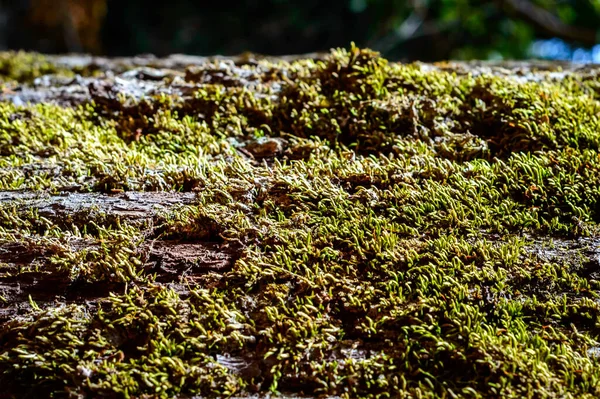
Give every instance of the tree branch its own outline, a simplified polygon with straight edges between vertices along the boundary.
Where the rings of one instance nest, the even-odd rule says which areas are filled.
[[[564,23],[556,16],[550,12],[526,0],[501,0],[501,3],[510,11],[515,14],[521,19],[526,21],[538,29],[550,35],[566,40],[579,42],[586,45],[595,45],[598,41],[598,31],[587,28],[581,28],[568,25]]]

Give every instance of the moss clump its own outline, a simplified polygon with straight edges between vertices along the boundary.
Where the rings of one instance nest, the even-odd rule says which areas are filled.
[[[58,67],[46,57],[42,55],[33,53],[20,52],[3,52],[0,56],[0,81],[30,82],[43,75],[60,73],[66,75],[72,75],[73,72],[65,68]]]
[[[179,74],[125,73],[118,79],[100,75],[89,98],[70,108],[51,101],[23,106],[0,101],[0,311],[10,316],[0,319],[0,383],[10,397],[27,395],[136,397],[241,396],[272,394],[354,397],[597,397],[600,377],[600,276],[598,272],[600,204],[599,107],[593,71],[496,73],[494,69],[390,63],[369,50],[335,50],[324,60],[211,62]],[[38,55],[21,55],[20,70],[53,71],[37,68]],[[69,209],[63,201],[88,196],[94,199]],[[30,72],[11,72],[14,80],[27,81]],[[51,294],[37,281],[60,285]]]

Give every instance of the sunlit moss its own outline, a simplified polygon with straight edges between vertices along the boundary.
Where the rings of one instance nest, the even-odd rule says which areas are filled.
[[[195,92],[105,103],[92,101],[70,109],[50,104],[19,106],[0,102],[0,189],[39,193],[92,192],[108,195],[131,191],[194,191],[194,203],[174,206],[138,225],[85,208],[68,218],[46,217],[11,200],[0,203],[0,243],[15,243],[44,254],[36,269],[0,264],[0,279],[60,275],[74,283],[114,285],[114,294],[89,307],[82,303],[31,305],[27,314],[0,326],[0,383],[9,393],[131,397],[222,396],[275,393],[353,397],[596,397],[600,395],[599,330],[599,276],[593,267],[600,216],[599,102],[591,79],[541,77],[531,80],[488,74],[465,74],[447,69],[390,63],[367,49],[334,50],[328,59],[285,62],[260,61],[242,67],[216,62],[186,74]],[[230,269],[168,284],[157,283],[144,246],[164,239],[241,248]],[[38,74],[54,72],[36,55],[21,54],[18,72],[3,73],[23,82]],[[576,243],[567,248],[560,240]]]
[[[64,75],[71,75],[74,73],[66,68],[58,67],[44,56],[39,54],[23,52],[3,52],[0,56],[0,82],[5,81],[30,82],[39,77],[48,74],[60,73]]]

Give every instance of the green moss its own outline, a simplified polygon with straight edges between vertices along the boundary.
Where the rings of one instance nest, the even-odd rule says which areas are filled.
[[[136,224],[84,209],[63,220],[45,218],[33,210],[24,214],[16,201],[4,201],[0,209],[0,242],[15,242],[39,249],[45,276],[65,275],[72,283],[116,284],[115,293],[90,306],[74,301],[59,306],[50,302],[0,326],[0,383],[10,395],[37,394],[132,397],[223,396],[275,392],[300,395],[338,395],[342,397],[598,397],[600,365],[597,355],[600,326],[599,276],[594,268],[600,217],[598,100],[593,80],[575,75],[559,79],[541,73],[531,80],[488,74],[464,74],[448,69],[390,63],[373,52],[353,48],[333,51],[328,60],[283,62],[260,61],[253,65],[212,64],[187,76],[195,84],[193,92],[153,95],[138,100],[94,101],[70,108],[49,104],[18,106],[0,102],[0,189],[57,194],[65,189],[109,195],[123,191],[194,191],[195,202],[161,211],[150,223]],[[176,281],[162,282],[148,265],[147,245],[165,240],[222,248],[241,248],[230,268],[197,275],[186,269]],[[6,263],[0,272],[24,282],[31,270]],[[271,152],[255,150],[274,138],[281,147]],[[9,72],[14,80],[26,81],[29,72]],[[570,243],[568,249],[547,244],[551,238]],[[76,240],[88,243],[83,251],[68,245]]]
[[[49,60],[45,56],[38,54],[19,51],[20,52],[5,52],[0,55],[0,81],[32,82],[34,79],[47,74],[55,74],[72,75],[72,72],[65,68],[57,67]]]

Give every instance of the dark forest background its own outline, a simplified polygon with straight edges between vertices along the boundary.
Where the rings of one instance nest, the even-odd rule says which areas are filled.
[[[600,0],[409,0],[305,0],[301,1],[281,0],[199,1],[172,0],[166,1],[122,0],[0,0],[0,49],[21,49],[52,53],[81,52],[110,56],[152,53],[159,56],[173,53],[234,55],[247,51],[275,55],[326,51],[333,47],[347,47],[352,40],[358,45],[372,48],[395,60],[493,59],[553,58],[600,62]]]

